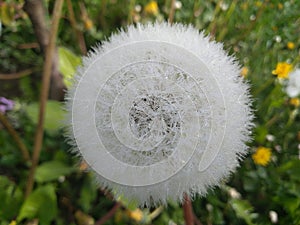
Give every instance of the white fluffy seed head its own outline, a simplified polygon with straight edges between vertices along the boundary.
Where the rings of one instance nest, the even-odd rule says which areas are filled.
[[[297,97],[300,93],[300,69],[296,69],[290,73],[289,76],[288,84],[286,90],[287,93],[289,97],[294,98],[292,97]]]
[[[249,139],[252,126],[252,115],[248,86],[239,75],[240,68],[235,59],[224,52],[222,44],[214,42],[191,26],[179,24],[156,23],[153,24],[130,26],[116,34],[112,35],[109,40],[96,47],[83,60],[83,66],[78,69],[73,88],[68,91],[67,99],[69,126],[68,136],[74,146],[74,151],[84,159],[95,173],[101,186],[113,191],[116,197],[122,196],[143,206],[166,204],[168,200],[182,201],[185,193],[192,197],[196,194],[204,195],[210,187],[216,186],[239,165],[239,160],[245,155],[247,148],[245,144]]]

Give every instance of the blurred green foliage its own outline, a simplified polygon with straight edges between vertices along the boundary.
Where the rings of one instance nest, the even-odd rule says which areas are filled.
[[[300,2],[296,0],[239,1],[235,0],[186,0],[176,2],[174,22],[191,23],[198,29],[210,34],[218,41],[224,42],[224,48],[237,57],[243,68],[243,75],[251,85],[256,127],[253,132],[250,153],[235,174],[220,187],[208,193],[207,197],[194,197],[193,206],[197,218],[204,224],[273,224],[276,220],[274,212],[277,216],[277,224],[300,224],[300,162],[299,158],[300,128],[299,105],[290,103],[290,99],[285,90],[286,81],[278,79],[271,73],[279,62],[290,62],[295,69],[299,64]],[[85,165],[82,161],[76,168],[77,161],[69,152],[69,145],[64,141],[61,121],[63,114],[61,103],[49,101],[46,116],[45,136],[40,161],[35,178],[35,189],[25,201],[24,192],[29,171],[30,163],[24,161],[14,140],[1,125],[0,130],[0,224],[22,224],[37,218],[40,224],[92,224],[107,213],[114,205],[110,194],[97,188],[90,173],[84,173]],[[30,20],[22,8],[23,1],[7,0],[0,2],[0,73],[14,73],[30,68],[33,72],[29,75],[17,80],[0,80],[0,95],[15,100],[15,109],[5,114],[31,152],[38,113],[38,99],[43,59],[42,53],[37,44]],[[171,0],[157,0],[158,10],[154,13],[148,13],[144,10],[149,1],[145,0],[91,0],[79,1],[71,0],[76,20],[76,28],[71,26],[67,4],[64,4],[58,37],[60,71],[63,75],[67,86],[76,68],[81,62],[80,58],[82,54],[75,29],[83,35],[87,49],[100,42],[118,29],[132,23],[168,20]],[[170,202],[168,208],[160,209],[140,210],[126,204],[125,200],[120,200],[122,207],[118,208],[113,218],[105,224],[184,224],[183,213],[179,204]],[[265,167],[255,164],[251,156],[260,145],[272,149],[271,162]],[[43,1],[49,13],[45,18],[50,21],[54,0]]]

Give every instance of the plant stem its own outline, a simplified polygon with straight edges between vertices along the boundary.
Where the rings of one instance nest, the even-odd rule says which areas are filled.
[[[164,208],[165,207],[161,206],[157,208],[148,216],[151,218],[152,221],[154,219],[161,214],[164,209]]]
[[[42,88],[41,87],[40,101],[39,116],[34,143],[33,153],[32,160],[32,164],[29,172],[29,176],[27,182],[26,191],[25,196],[27,197],[31,192],[33,188],[35,171],[38,164],[40,154],[42,146],[43,137],[44,131],[44,120],[46,107],[46,103],[48,98],[49,92],[51,69],[53,61],[52,60],[55,50],[55,46],[58,27],[59,22],[63,3],[63,0],[56,0],[54,6],[52,23],[49,42],[46,49],[46,54],[45,61],[43,69]]]
[[[128,24],[132,24],[133,22],[133,13],[135,4],[135,0],[130,0],[128,11],[127,25]]]
[[[8,74],[0,74],[0,80],[5,80],[18,79],[26,76],[31,74],[36,70],[34,69],[26,69],[24,70],[19,72]]]
[[[187,194],[184,194],[184,198],[183,209],[184,213],[185,225],[194,225],[194,215],[192,206],[191,201]]]
[[[0,120],[1,122],[7,130],[11,135],[15,141],[21,151],[23,159],[27,162],[28,161],[30,161],[30,157],[29,152],[27,148],[16,131],[11,124],[7,119],[5,115],[0,112]]]
[[[99,14],[98,19],[99,17],[99,22],[101,26],[101,29],[104,30],[107,26],[106,20],[105,17],[107,4],[107,0],[102,0],[101,3]]]
[[[169,23],[172,24],[174,20],[175,10],[175,0],[171,0],[170,10],[168,20]]]
[[[71,0],[67,0],[67,4],[69,17],[70,22],[73,29],[76,35],[77,40],[82,54],[86,56],[87,50],[83,34],[77,27],[77,24],[73,8]]]
[[[194,221],[196,225],[203,225],[195,215],[194,216]]]
[[[121,207],[121,203],[117,202],[110,211],[96,222],[95,225],[101,225],[103,224],[113,216],[117,210],[118,209]]]

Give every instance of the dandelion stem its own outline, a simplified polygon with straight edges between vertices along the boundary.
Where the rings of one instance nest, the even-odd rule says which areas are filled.
[[[7,119],[5,115],[0,112],[0,120],[1,122],[7,130],[11,135],[15,141],[21,151],[23,158],[26,162],[29,161],[30,161],[30,157],[29,152],[27,148],[16,131],[11,124]]]
[[[48,98],[50,82],[51,70],[52,65],[53,61],[53,57],[55,50],[55,45],[58,28],[59,21],[60,19],[63,2],[63,0],[56,0],[54,6],[52,23],[50,35],[50,39],[46,49],[45,61],[43,69],[42,88],[41,87],[40,102],[39,115],[38,124],[36,130],[32,159],[32,164],[29,172],[29,176],[27,182],[26,191],[25,196],[27,197],[31,192],[33,188],[35,171],[38,164],[40,154],[42,145],[43,138],[44,120],[46,107],[46,103]]]
[[[187,194],[184,194],[184,200],[183,207],[185,223],[187,225],[194,225],[194,215],[191,201]]]
[[[195,25],[195,17],[198,17],[195,15],[199,14],[200,15],[202,13],[203,9],[204,8],[200,7],[200,3],[199,0],[195,0],[194,2],[193,9],[193,13],[192,13],[189,21],[190,23],[194,23]],[[197,12],[198,10],[198,14]]]
[[[203,225],[195,215],[194,216],[194,221],[196,225]]]
[[[96,222],[95,225],[101,225],[108,221],[115,213],[117,210],[118,209],[121,207],[121,203],[117,202],[110,211]]]
[[[170,10],[168,20],[170,24],[172,24],[174,20],[175,8],[175,0],[171,0]]]

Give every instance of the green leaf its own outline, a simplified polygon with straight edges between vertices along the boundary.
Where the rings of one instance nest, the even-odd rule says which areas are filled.
[[[257,214],[255,213],[251,213],[253,212],[253,208],[247,200],[235,199],[233,199],[229,202],[232,207],[236,213],[237,216],[245,220],[245,222],[249,225],[253,225],[252,219],[256,218],[257,216]]]
[[[48,100],[47,103],[46,107],[46,111],[44,127],[48,132],[54,132],[58,130],[63,125],[61,125],[64,118],[64,112],[62,108],[62,103],[61,103],[57,101]],[[37,124],[38,120],[39,108],[39,104],[35,102],[28,105],[25,109],[27,114],[32,121],[36,124]]]
[[[300,181],[300,160],[296,159],[289,161],[278,168],[278,172],[281,173],[288,173],[292,179]]]
[[[14,22],[15,10],[12,4],[8,4],[4,2],[0,5],[0,19],[6,27],[7,26],[11,26]]]
[[[129,210],[133,211],[134,210],[138,207],[138,202],[137,202],[134,200],[125,198],[123,195],[119,195],[116,200],[119,202],[121,202],[123,206],[124,206]],[[115,191],[113,190],[112,191],[115,195]]]
[[[292,215],[295,211],[296,213],[296,210],[300,210],[300,199],[295,196],[286,196],[286,198],[282,199],[280,200],[282,200],[282,204],[286,210],[290,212]]]
[[[34,192],[32,192],[23,204],[21,208],[20,212],[17,218],[18,223],[24,219],[29,219],[38,218],[41,224],[45,225],[50,224],[50,223],[57,215],[57,200],[54,186],[52,185],[48,185],[37,188]]]
[[[212,211],[212,215],[213,223],[216,224],[224,224],[224,220],[222,212],[219,208],[215,207],[214,207]]]
[[[36,181],[41,183],[42,182],[46,182],[54,180],[57,180],[59,177],[67,175],[75,171],[76,169],[72,167],[70,167],[59,161],[49,161],[51,162],[46,162],[42,164],[37,168],[35,176]]]
[[[84,181],[80,194],[79,203],[84,212],[88,212],[92,206],[92,202],[96,199],[98,187],[92,181],[92,176],[93,175],[89,174],[88,175]]]
[[[80,65],[81,63],[81,58],[78,56],[77,56],[72,52],[68,49],[63,47],[61,47],[58,49],[59,57],[59,72],[63,75],[63,79],[65,84],[68,88],[71,86],[71,81],[75,73],[76,69],[76,67]]]
[[[250,172],[245,172],[245,174],[243,180],[243,186],[245,190],[245,191],[250,192],[256,192],[260,185],[259,180],[258,173],[257,173],[253,171],[248,171]]]
[[[265,142],[266,135],[268,134],[268,131],[266,127],[262,126],[258,126],[257,128],[256,126],[255,133],[256,133],[255,138],[256,141],[261,144]]]
[[[18,187],[11,181],[6,177],[4,176],[0,176],[0,197],[1,201],[0,208],[0,218],[2,219],[11,220],[15,217],[17,216],[21,204],[23,199],[23,195],[22,192],[19,187]]]

